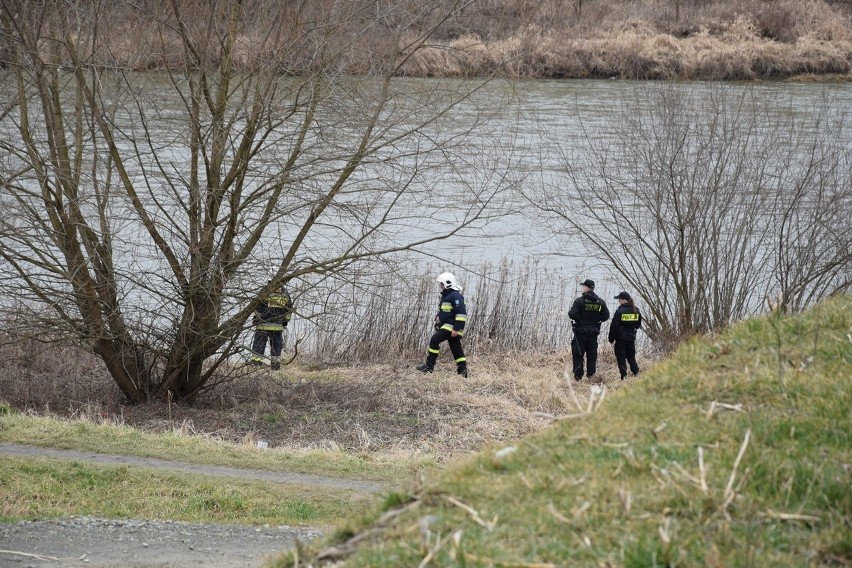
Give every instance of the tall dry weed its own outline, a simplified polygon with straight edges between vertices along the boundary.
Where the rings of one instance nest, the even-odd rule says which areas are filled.
[[[508,0],[475,2],[439,26],[435,34],[406,61],[399,74],[415,77],[447,76],[452,77],[485,76],[496,73],[516,77],[664,79],[744,79],[786,77],[800,73],[848,74],[852,57],[852,11],[846,3],[823,0],[682,0],[678,11],[674,3],[655,0],[599,0],[583,2],[580,12],[576,0],[519,3]],[[153,4],[146,12],[129,4],[117,3],[104,10],[98,35],[101,46],[87,54],[88,61],[98,66],[135,70],[181,68],[188,56],[177,37],[153,32],[158,10]],[[305,29],[300,28],[302,20],[276,2],[260,2],[249,11],[252,19],[235,45],[234,66],[252,68],[260,66],[295,75],[311,71],[304,67],[313,46]],[[394,28],[377,15],[369,38],[354,32],[364,21],[336,22],[340,31],[328,40],[339,44],[339,72],[358,75],[374,72],[372,53],[391,50],[438,24],[445,15],[439,8],[420,18],[402,39]],[[281,32],[276,37],[260,36],[252,22],[262,22],[265,15],[283,18]],[[318,2],[304,8],[318,21],[334,12],[330,4]],[[46,41],[39,45],[47,60],[57,64],[68,64],[51,54],[52,44]],[[217,65],[218,47],[210,44],[200,56]],[[93,45],[83,29],[78,39],[82,48]],[[182,9],[200,9],[190,1]]]

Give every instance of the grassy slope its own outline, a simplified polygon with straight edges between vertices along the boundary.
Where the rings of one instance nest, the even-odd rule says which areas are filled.
[[[436,566],[644,566],[665,565],[754,566],[848,564],[852,559],[850,476],[852,422],[849,415],[852,370],[852,297],[828,300],[803,316],[754,319],[741,323],[720,336],[696,339],[682,346],[673,357],[647,372],[641,379],[611,395],[589,416],[563,419],[547,431],[522,439],[513,453],[497,458],[496,447],[444,472],[424,487],[413,502],[395,509],[375,524],[338,531],[336,550],[346,549],[345,538],[355,532],[363,538],[345,566],[417,566],[426,556]],[[303,550],[299,565],[322,564]],[[724,408],[709,412],[715,401],[743,410]],[[276,565],[292,565],[293,558],[280,558]],[[364,532],[368,526],[375,530],[369,538]],[[704,473],[698,463],[701,448]]]

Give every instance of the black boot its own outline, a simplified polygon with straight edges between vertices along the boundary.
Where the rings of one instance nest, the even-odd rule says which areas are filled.
[[[437,359],[437,355],[429,352],[425,363],[416,367],[417,370],[424,373],[432,373]]]
[[[468,370],[467,365],[463,364],[457,366],[457,374],[460,375],[465,378],[468,378]]]

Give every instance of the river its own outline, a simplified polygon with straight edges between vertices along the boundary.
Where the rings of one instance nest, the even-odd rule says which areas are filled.
[[[387,311],[392,319],[409,309],[406,297],[422,292],[423,281],[445,270],[453,271],[466,290],[471,312],[496,317],[495,298],[482,299],[474,293],[486,284],[508,284],[514,304],[507,312],[507,317],[522,317],[535,305],[533,321],[538,329],[548,328],[543,344],[563,344],[567,326],[564,311],[569,300],[578,293],[577,283],[586,278],[596,279],[601,296],[610,297],[623,287],[623,281],[607,260],[588,253],[581,235],[565,230],[530,204],[557,186],[572,190],[565,172],[567,157],[583,161],[583,151],[591,147],[604,147],[629,117],[646,112],[656,101],[651,95],[663,88],[688,93],[694,112],[701,112],[704,102],[723,98],[754,101],[766,121],[787,124],[792,117],[819,130],[816,118],[827,114],[842,123],[835,134],[848,150],[852,142],[845,110],[852,108],[852,83],[662,83],[612,80],[534,80],[511,83],[494,82],[481,90],[469,108],[462,106],[451,124],[469,146],[463,155],[477,158],[451,164],[452,176],[437,175],[432,182],[441,200],[429,200],[427,185],[415,189],[425,197],[412,201],[424,209],[409,211],[410,218],[435,216],[434,210],[446,206],[447,196],[498,183],[514,186],[488,212],[493,217],[450,239],[421,245],[418,251],[395,255],[391,264],[353,273],[358,280],[351,289],[339,283],[306,278],[292,285],[301,311],[290,333],[305,336],[305,346],[323,350],[356,334],[364,314],[363,291],[373,289],[394,305]],[[166,94],[165,90],[150,118],[159,122],[164,147],[159,156],[168,160],[179,178],[187,167],[185,154],[168,148],[175,139],[167,125],[180,114],[180,105]],[[126,223],[119,239],[127,256],[123,262],[132,270],[150,273],[155,280],[160,268],[152,269],[158,253],[132,237],[131,223]],[[260,249],[272,259],[287,249],[295,231],[285,217],[271,231]],[[310,247],[337,246],[336,236],[346,216],[338,213],[330,218],[326,235],[321,229]],[[411,224],[407,237],[428,236],[429,222]],[[243,274],[247,284],[264,278],[265,274]],[[419,82],[418,90],[428,90],[432,80],[403,80]],[[161,307],[153,304],[142,311],[150,316]],[[404,179],[406,172],[392,171],[387,176]],[[126,127],[129,132],[140,126],[130,120]],[[424,300],[430,307],[435,301],[429,293]],[[145,289],[136,296],[144,303]],[[318,334],[330,339],[316,343]],[[483,122],[483,112],[494,115]],[[551,318],[560,321],[548,329]],[[144,177],[131,173],[140,184]],[[449,140],[454,132],[441,132]],[[123,148],[130,150],[131,136]],[[475,136],[464,136],[473,127]],[[11,128],[7,119],[2,128]]]

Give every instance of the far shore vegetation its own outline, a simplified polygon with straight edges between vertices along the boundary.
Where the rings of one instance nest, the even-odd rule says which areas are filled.
[[[474,0],[431,2],[427,9],[417,1],[374,2],[375,9],[351,23],[351,33],[341,32],[336,41],[350,44],[347,58],[335,64],[340,73],[361,75],[373,73],[370,51],[396,44],[401,51],[428,34],[429,38],[395,72],[402,77],[479,77],[496,75],[512,78],[613,78],[643,80],[691,80],[852,79],[852,4],[845,0]],[[259,60],[274,59],[279,73],[298,75],[309,73],[311,43],[286,32],[326,18],[333,12],[332,2],[260,0],[251,3],[251,14],[260,21],[281,20],[280,37],[271,39],[248,29],[238,37],[232,58],[234,67],[252,67]],[[92,55],[91,65],[133,71],[153,71],[180,68],[185,54],[179,37],[152,37],[158,16],[156,3],[118,2],[109,10],[112,25],[107,49]],[[187,15],[197,11],[197,21],[205,21],[206,5],[187,0],[176,3]],[[374,17],[364,37],[364,18]],[[80,32],[81,47],[86,45],[85,29]],[[66,64],[58,54],[55,63]],[[401,21],[410,22],[400,31]],[[0,62],[4,48],[0,42]]]

